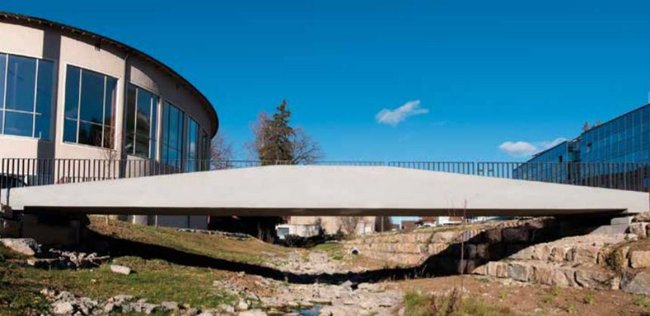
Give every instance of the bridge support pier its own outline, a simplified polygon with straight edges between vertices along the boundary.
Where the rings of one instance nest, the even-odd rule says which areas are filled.
[[[609,225],[603,225],[594,230],[591,234],[620,234],[627,233],[629,229],[631,223],[634,216],[623,216],[619,217],[614,217],[610,219]]]

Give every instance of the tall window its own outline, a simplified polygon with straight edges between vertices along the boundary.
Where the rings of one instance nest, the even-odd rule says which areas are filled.
[[[157,117],[158,97],[148,91],[130,84],[129,89],[126,110],[126,122],[125,126],[126,132],[126,136],[125,151],[129,154],[145,158],[156,159],[156,134],[157,130],[156,125]]]
[[[165,101],[163,110],[162,133],[161,139],[162,145],[161,160],[171,167],[181,168],[181,163],[183,146],[184,114],[177,107]]]
[[[199,164],[199,127],[196,121],[188,117],[187,139],[186,142],[186,171],[197,171]]]
[[[66,72],[65,112],[64,133],[64,142],[70,142],[108,148],[114,148],[114,112],[115,108],[117,79],[91,71],[68,65]]]
[[[51,113],[53,102],[54,78],[54,66],[52,62],[45,60],[4,54],[0,54],[0,134],[33,137],[48,140],[50,139],[50,131]]]

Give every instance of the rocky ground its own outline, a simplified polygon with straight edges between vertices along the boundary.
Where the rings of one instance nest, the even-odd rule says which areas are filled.
[[[644,315],[650,312],[650,301],[644,296],[613,289],[611,275],[623,276],[619,282],[630,280],[637,294],[650,289],[650,277],[646,277],[645,266],[650,267],[650,242],[638,233],[639,241],[626,235],[607,237],[570,237],[521,249],[511,257],[498,262],[505,266],[493,273],[484,272],[471,275],[410,279],[397,274],[393,280],[385,269],[396,266],[394,262],[368,257],[367,252],[374,246],[364,246],[361,255],[354,255],[342,244],[325,244],[310,250],[276,247],[246,237],[131,226],[121,223],[93,227],[97,232],[137,243],[132,252],[104,254],[88,252],[50,250],[44,251],[32,242],[12,241],[0,248],[0,314],[4,314],[3,309],[21,314],[97,315],[116,314],[235,315],[432,315],[430,309],[436,298],[449,297],[451,289],[459,289],[461,300],[473,303],[465,314],[502,315]],[[550,271],[573,268],[572,280],[576,280],[577,271],[594,271],[593,276],[605,271],[607,277],[588,288],[578,283],[542,282],[545,275],[542,268],[552,262]],[[49,260],[62,263],[47,266],[32,257],[40,251]],[[452,240],[452,234],[447,231],[441,236],[420,239],[429,242],[440,242],[442,237]],[[379,271],[378,278],[369,283],[368,276]],[[144,250],[163,246],[161,253]],[[6,247],[19,250],[24,253],[7,252]],[[407,236],[405,239],[417,241],[419,237]],[[428,245],[413,249],[427,251]]]

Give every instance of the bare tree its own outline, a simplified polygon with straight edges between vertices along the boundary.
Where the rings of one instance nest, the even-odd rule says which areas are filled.
[[[324,154],[321,150],[320,145],[315,141],[306,132],[303,128],[298,127],[294,129],[294,132],[291,138],[292,151],[293,155],[292,164],[310,164],[315,162],[323,158]]]
[[[228,142],[223,134],[217,134],[212,140],[210,150],[211,169],[227,169],[232,167],[233,152],[232,151],[232,144]]]
[[[346,234],[350,236],[352,236],[356,235],[356,230],[358,225],[361,221],[362,217],[356,216],[341,216],[339,218],[341,230]]]
[[[267,113],[261,112],[258,116],[256,121],[251,125],[251,129],[255,138],[250,142],[246,144],[246,148],[248,152],[250,159],[261,159],[260,155],[265,145],[268,141],[264,135],[264,130],[268,129],[269,123],[269,119]]]

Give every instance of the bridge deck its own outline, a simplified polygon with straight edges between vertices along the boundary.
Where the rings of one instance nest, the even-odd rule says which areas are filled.
[[[451,215],[460,215],[465,208],[467,215],[494,215],[523,216],[602,213],[636,213],[648,211],[650,196],[646,193],[466,175],[386,167],[306,166],[269,166],[150,177],[11,189],[10,204],[16,210],[35,211],[125,214],[196,215],[204,214],[223,215]]]

